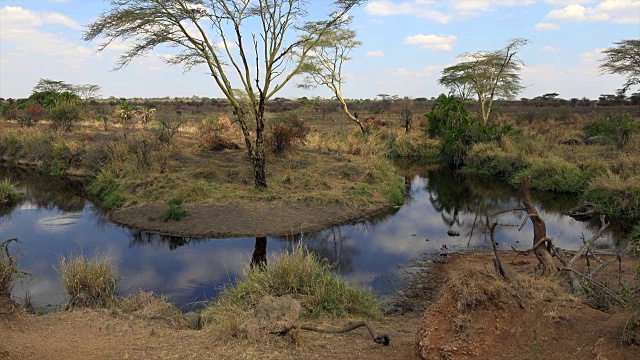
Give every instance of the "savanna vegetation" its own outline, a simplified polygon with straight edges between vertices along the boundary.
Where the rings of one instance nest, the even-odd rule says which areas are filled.
[[[344,99],[342,65],[359,43],[346,15],[360,0],[335,1],[336,8],[324,20],[307,22],[297,1],[214,3],[207,11],[180,0],[169,6],[155,0],[113,1],[113,7],[88,26],[84,39],[106,38],[103,49],[113,40],[132,39],[137,42],[117,63],[118,69],[162,44],[174,44],[183,52],[167,61],[188,68],[205,65],[225,99],[94,99],[97,85],[74,85],[42,78],[29,98],[1,100],[0,159],[11,164],[36,167],[51,176],[76,176],[84,179],[86,193],[103,209],[114,212],[137,207],[145,219],[171,224],[192,216],[192,208],[204,205],[244,205],[255,208],[265,205],[323,207],[348,211],[354,218],[404,203],[405,187],[393,161],[449,167],[457,172],[503,180],[505,185],[549,192],[574,194],[577,202],[587,202],[606,218],[626,222],[632,229],[628,248],[616,256],[621,274],[624,254],[637,254],[640,228],[640,94],[625,95],[638,82],[636,69],[625,63],[626,55],[638,50],[636,40],[622,41],[607,51],[603,71],[625,75],[628,79],[616,95],[603,94],[599,99],[562,99],[556,92],[529,99],[514,100],[521,90],[519,49],[529,40],[514,38],[502,49],[461,54],[466,61],[444,69],[439,83],[450,89],[450,95],[411,99],[381,93],[378,100]],[[371,293],[352,287],[332,273],[328,264],[300,247],[263,266],[250,267],[216,299],[206,305],[199,316],[217,340],[228,340],[264,296],[290,295],[302,304],[302,320],[348,317],[382,320],[381,306]],[[625,344],[634,344],[638,310],[637,259],[632,279],[614,287],[592,278],[587,241],[587,272],[570,267],[582,252],[560,270],[571,274],[572,295],[568,294],[557,277],[505,276],[495,250],[497,276],[468,269],[449,277],[438,306],[455,307],[455,317],[448,316],[456,339],[464,337],[479,309],[501,310],[498,304],[514,298],[521,309],[530,304],[542,312],[547,301],[562,307],[576,301],[575,295],[594,308],[604,304],[633,313],[624,326]],[[108,308],[120,312],[164,319],[182,327],[180,311],[146,291],[123,298],[117,297],[117,273],[111,261],[73,256],[60,260],[60,277],[69,296],[69,307]],[[558,273],[555,265],[540,258],[559,251],[540,229],[545,229],[530,199],[524,205],[536,231],[532,248],[546,275]],[[336,99],[283,99],[275,95],[298,74],[306,74],[302,87],[328,86]],[[0,295],[9,295],[12,282],[21,274],[4,241],[0,267]],[[15,187],[6,181],[0,183],[0,206],[21,199]],[[248,17],[264,26],[251,44],[242,44]],[[208,22],[225,49],[213,50],[216,45],[200,25]],[[187,22],[201,34],[196,39],[184,27]],[[255,47],[256,59],[248,58],[244,49]],[[235,42],[240,51],[230,51],[228,41]],[[549,312],[552,323],[559,317]]]

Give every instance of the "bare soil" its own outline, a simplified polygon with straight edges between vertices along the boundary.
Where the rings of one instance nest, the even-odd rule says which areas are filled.
[[[333,226],[368,218],[377,213],[385,211],[389,206],[373,207],[366,211],[349,209],[339,205],[311,205],[300,202],[259,203],[258,204],[242,203],[220,204],[207,204],[197,203],[183,205],[188,211],[188,215],[179,221],[162,222],[154,217],[166,210],[166,204],[150,204],[118,210],[109,215],[110,220],[116,223],[157,233],[168,235],[218,238],[222,237],[269,236],[288,235],[306,233]]]
[[[499,298],[466,314],[469,321],[465,326],[454,326],[459,311],[447,282],[451,275],[463,268],[472,269],[493,282],[491,255],[476,253],[450,257],[427,265],[405,290],[411,304],[404,303],[404,309],[428,307],[427,312],[403,310],[373,325],[380,332],[386,332],[391,338],[391,345],[386,347],[373,343],[363,328],[346,334],[336,335],[301,332],[292,337],[268,337],[262,341],[234,339],[230,341],[217,339],[206,329],[200,331],[178,328],[161,321],[120,314],[107,310],[74,310],[35,316],[27,314],[4,300],[0,303],[0,359],[224,359],[417,359],[415,347],[418,332],[426,337],[430,349],[427,359],[640,359],[640,346],[622,344],[622,334],[631,311],[626,309],[599,311],[567,296],[539,300],[523,299],[521,309],[514,297]],[[601,281],[633,280],[635,259],[626,259],[620,268],[612,265]],[[534,256],[513,258],[507,255],[503,260],[509,272],[530,273],[536,265]],[[327,327],[344,325],[345,320],[329,320],[316,325]]]

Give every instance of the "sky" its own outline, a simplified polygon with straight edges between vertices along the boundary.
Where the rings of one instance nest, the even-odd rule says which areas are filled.
[[[437,84],[443,68],[464,60],[460,55],[469,52],[501,49],[513,38],[522,37],[530,41],[518,54],[524,65],[521,75],[525,88],[519,97],[531,98],[554,92],[564,99],[585,97],[595,99],[601,94],[612,94],[623,85],[624,79],[621,75],[603,74],[598,68],[603,49],[615,46],[614,42],[626,39],[640,39],[640,0],[407,0],[401,1],[371,0],[350,13],[353,18],[353,26],[362,45],[353,51],[343,70],[346,77],[343,92],[345,97],[354,99],[375,98],[379,94],[429,98],[448,91]],[[47,78],[75,84],[96,84],[101,86],[100,97],[224,97],[204,68],[197,67],[185,73],[183,68],[166,64],[162,60],[171,53],[169,49],[161,47],[144,57],[136,59],[124,69],[115,72],[113,68],[128,43],[117,43],[98,53],[100,41],[84,42],[82,37],[87,25],[109,9],[109,2],[96,0],[0,0],[0,98],[28,97],[39,78]],[[321,88],[308,90],[295,86],[303,81],[295,78],[276,95],[289,98],[308,97],[331,97],[331,92]],[[331,0],[309,0],[309,17],[319,18],[328,10]]]

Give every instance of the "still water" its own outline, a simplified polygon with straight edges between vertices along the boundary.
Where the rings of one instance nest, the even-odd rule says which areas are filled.
[[[0,167],[0,179],[9,178],[27,195],[24,201],[11,208],[0,208],[0,240],[16,236],[21,243],[10,245],[11,252],[20,254],[19,266],[31,274],[17,283],[13,290],[13,297],[18,301],[29,291],[35,306],[54,307],[65,303],[65,293],[58,275],[59,258],[79,253],[89,256],[109,256],[117,266],[121,279],[118,290],[123,295],[142,289],[164,295],[175,304],[187,309],[202,301],[216,296],[224,285],[232,283],[251,262],[266,261],[299,242],[336,265],[334,270],[349,282],[370,288],[381,297],[397,290],[404,267],[414,258],[440,255],[442,244],[452,251],[489,250],[490,246],[485,228],[495,218],[487,218],[490,214],[518,206],[518,193],[503,183],[472,180],[447,171],[427,170],[406,177],[407,196],[403,206],[360,223],[342,225],[307,234],[289,237],[207,239],[163,236],[110,223],[102,212],[82,196],[79,186],[70,182],[41,176],[19,169]],[[571,197],[533,193],[541,214],[547,225],[547,235],[563,248],[576,249],[582,242],[580,236],[589,237],[599,224],[579,222],[560,213],[576,205],[577,199]],[[506,213],[496,217],[500,225],[495,234],[500,249],[518,248],[524,249],[532,245],[532,231],[530,223],[521,231],[517,229],[523,218],[522,214]],[[594,245],[602,251],[616,251],[624,232],[614,228]],[[449,229],[459,232],[460,236],[451,237],[446,234]]]

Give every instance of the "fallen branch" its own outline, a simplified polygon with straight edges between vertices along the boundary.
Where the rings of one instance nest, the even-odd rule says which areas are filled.
[[[359,321],[361,322],[351,323],[342,328],[336,329],[326,329],[318,328],[313,326],[301,324],[294,325],[286,328],[282,331],[275,334],[281,335],[285,335],[292,330],[296,329],[328,334],[340,334],[348,332],[356,329],[360,327],[366,327],[370,335],[375,343],[385,345],[383,346],[388,346],[390,342],[390,337],[386,334],[380,334],[378,335],[371,325],[364,321]]]
[[[497,222],[494,222],[491,227],[490,232],[490,236],[493,249],[494,253],[494,266],[497,274],[499,275],[506,280],[510,280],[508,275],[501,262],[498,255],[496,243],[494,235],[495,229],[498,224]]]
[[[594,241],[601,237],[603,231],[611,224],[606,222],[605,221],[605,215],[600,215],[601,226],[597,232],[587,241],[585,243],[577,252],[574,256],[568,263],[568,267],[571,267],[575,261],[581,257],[584,253],[591,245]]]
[[[571,272],[569,273],[573,274],[577,274],[581,276],[585,280],[591,284],[599,288],[608,295],[620,305],[625,305],[627,302],[618,295],[614,293],[605,285],[593,279],[579,271],[575,270],[571,268],[563,268],[559,270]]]

